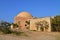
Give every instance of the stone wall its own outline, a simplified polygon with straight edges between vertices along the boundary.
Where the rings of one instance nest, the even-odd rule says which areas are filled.
[[[39,21],[43,21],[44,20],[48,22],[49,26],[48,30],[46,30],[50,32],[51,30],[51,18],[49,17],[45,17],[43,18],[35,18],[30,20],[30,30],[37,30],[35,23]]]

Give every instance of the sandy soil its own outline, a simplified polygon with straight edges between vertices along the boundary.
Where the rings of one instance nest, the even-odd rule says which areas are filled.
[[[56,32],[27,32],[25,33],[29,36],[18,36],[10,34],[5,35],[1,34],[0,35],[0,40],[60,40],[60,33]]]

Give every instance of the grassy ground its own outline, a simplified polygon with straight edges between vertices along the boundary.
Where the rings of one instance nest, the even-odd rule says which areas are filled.
[[[11,34],[4,34],[6,35],[0,34],[0,40],[60,40],[60,33],[58,32],[24,32],[29,36],[18,36]]]

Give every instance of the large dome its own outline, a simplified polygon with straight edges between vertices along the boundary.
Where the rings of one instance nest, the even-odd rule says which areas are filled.
[[[32,18],[32,15],[30,13],[26,12],[22,12],[17,15],[17,16],[25,18]]]

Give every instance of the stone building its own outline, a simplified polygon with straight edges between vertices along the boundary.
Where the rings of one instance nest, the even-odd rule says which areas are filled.
[[[19,13],[16,17],[15,15],[14,22],[14,23],[18,25],[21,30],[31,30],[42,31],[46,31],[50,32],[51,30],[51,17],[38,18],[34,18],[30,13],[26,12],[23,12]]]

